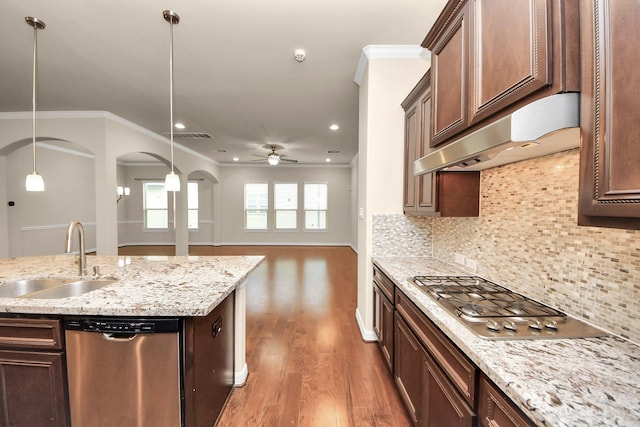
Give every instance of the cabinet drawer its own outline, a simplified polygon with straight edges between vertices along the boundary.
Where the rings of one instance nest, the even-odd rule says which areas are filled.
[[[50,319],[0,318],[0,347],[5,348],[55,349],[62,349],[62,342],[61,333],[62,329],[60,320]]]
[[[534,426],[522,412],[519,408],[515,407],[508,398],[483,375],[480,380],[479,393],[479,405],[478,412],[479,424],[485,427],[523,427]]]
[[[473,363],[466,358],[455,345],[400,291],[396,291],[396,309],[415,333],[418,338],[451,380],[453,384],[460,392],[470,406],[474,407],[476,393],[477,369]]]
[[[381,290],[393,304],[394,300],[394,284],[378,267],[374,265],[373,272],[373,278],[376,283]]]

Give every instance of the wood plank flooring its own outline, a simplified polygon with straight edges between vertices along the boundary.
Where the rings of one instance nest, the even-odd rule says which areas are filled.
[[[218,427],[253,426],[391,426],[395,427],[410,426],[409,420],[376,344],[363,342],[355,320],[357,277],[356,254],[347,247],[276,247],[254,246],[217,247],[191,246],[191,255],[265,255],[266,259],[248,279],[247,296],[247,360],[250,375],[245,386],[234,389],[218,422]],[[120,250],[121,255],[173,254],[173,246],[161,247],[125,247]]]

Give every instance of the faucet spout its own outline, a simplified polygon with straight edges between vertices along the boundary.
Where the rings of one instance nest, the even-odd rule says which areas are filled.
[[[79,275],[81,276],[86,274],[86,256],[85,245],[84,230],[82,224],[78,221],[71,221],[67,229],[65,239],[65,253],[72,253],[72,240],[74,228],[78,230],[79,244],[79,252],[78,259],[79,271]]]

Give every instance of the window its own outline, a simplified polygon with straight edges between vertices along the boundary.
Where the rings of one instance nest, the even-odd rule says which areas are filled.
[[[198,201],[199,197],[198,186],[198,182],[194,181],[190,181],[187,185],[187,194],[188,216],[188,229],[193,230],[198,230]]]
[[[298,188],[297,183],[276,183],[274,186],[274,195],[275,219],[276,229],[297,229],[297,209],[298,205],[297,194]]]
[[[143,189],[144,224],[145,229],[168,229],[168,204],[167,193],[164,189],[164,182],[143,182]]]
[[[268,183],[247,183],[245,186],[245,198],[244,202],[245,216],[245,229],[267,229],[268,192]]]
[[[304,183],[304,198],[305,220],[305,229],[310,230],[326,230],[327,196],[328,191],[327,184],[321,183]]]

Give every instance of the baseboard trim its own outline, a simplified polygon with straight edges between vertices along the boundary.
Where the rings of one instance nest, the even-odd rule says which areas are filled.
[[[377,342],[378,340],[377,336],[373,330],[366,330],[364,326],[364,321],[363,323],[362,318],[358,309],[356,309],[355,317],[356,317],[357,322],[362,338],[365,342]]]
[[[242,370],[238,371],[235,371],[234,376],[234,387],[241,387],[245,385],[248,377],[248,365],[245,363]]]

